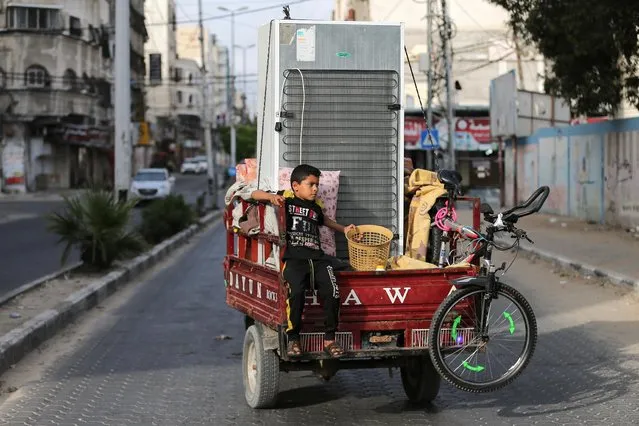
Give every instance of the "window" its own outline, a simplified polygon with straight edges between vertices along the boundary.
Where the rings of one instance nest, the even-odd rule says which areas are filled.
[[[71,69],[67,69],[64,74],[63,77],[63,88],[66,90],[72,90],[76,89],[77,85],[77,77],[76,73],[72,70]]]
[[[193,95],[189,95],[189,99],[188,103],[190,107],[191,106],[193,105]]]
[[[193,82],[193,75],[190,73],[189,72],[188,79],[188,83],[190,86]]]
[[[161,83],[162,79],[162,55],[157,53],[149,54],[149,79],[151,83]]]
[[[38,65],[34,65],[25,70],[25,85],[28,87],[39,87],[43,88],[46,87],[50,87],[50,79],[48,73],[45,68]]]
[[[183,75],[183,70],[180,68],[176,67],[175,70],[174,80],[177,82],[178,82],[182,81]]]
[[[181,104],[183,100],[182,97],[182,93],[181,91],[177,91],[177,101],[180,105]]]
[[[92,94],[96,93],[96,90],[93,79],[89,77],[86,73],[82,73],[82,83],[81,92],[84,94]]]
[[[69,31],[70,35],[80,37],[82,36],[82,33],[81,22],[79,18],[73,16],[69,16]]]
[[[7,13],[8,27],[14,29],[49,30],[57,29],[58,31],[62,27],[60,19],[60,11],[56,9],[33,7],[24,7],[12,6],[7,8]]]
[[[6,73],[0,67],[0,88],[5,88],[6,86],[7,80]]]
[[[89,42],[99,44],[101,40],[101,32],[100,28],[95,27],[89,24],[88,29],[88,34]]]

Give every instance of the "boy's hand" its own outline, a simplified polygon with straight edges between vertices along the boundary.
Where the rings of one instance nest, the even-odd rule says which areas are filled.
[[[353,240],[357,242],[359,242],[361,239],[361,235],[358,235],[357,232],[357,227],[353,224],[347,225],[349,226],[344,227],[344,234],[347,235],[350,231],[354,230],[356,233],[357,234],[353,236]]]
[[[283,195],[273,194],[269,196],[269,202],[274,205],[279,206],[283,206],[285,201]]]

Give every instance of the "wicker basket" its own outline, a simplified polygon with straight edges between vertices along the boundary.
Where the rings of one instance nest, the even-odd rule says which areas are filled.
[[[393,233],[388,229],[381,226],[373,225],[362,225],[353,230],[349,231],[346,236],[348,242],[349,260],[351,265],[355,270],[362,271],[376,270],[377,266],[381,265],[385,267],[390,253],[390,247],[393,237]]]

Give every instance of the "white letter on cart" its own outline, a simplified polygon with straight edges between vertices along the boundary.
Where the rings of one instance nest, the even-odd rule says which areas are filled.
[[[343,305],[345,306],[349,305],[349,301],[354,301],[355,303],[355,305],[362,305],[362,304],[355,291],[355,290],[352,289],[344,301]]]
[[[305,305],[317,306],[320,304],[318,300],[318,297],[315,290],[310,297],[307,293],[305,296]],[[310,299],[310,304],[309,302]]]
[[[387,294],[390,301],[394,304],[398,298],[403,305],[404,302],[408,292],[411,288],[404,288],[404,292],[402,295],[400,292],[400,288],[384,288]],[[392,289],[394,291],[394,295],[390,294]]]

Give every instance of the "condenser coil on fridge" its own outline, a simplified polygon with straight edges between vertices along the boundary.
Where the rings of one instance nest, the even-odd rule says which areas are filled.
[[[397,237],[392,254],[399,254],[403,245],[403,150],[404,48],[403,23],[274,20],[259,29],[259,78],[257,103],[258,127],[258,152],[261,188],[277,186],[279,169],[307,163],[326,171],[340,170],[340,179],[336,221],[342,224],[374,224],[388,227]],[[343,235],[336,235],[338,257],[347,257],[347,244]]]

